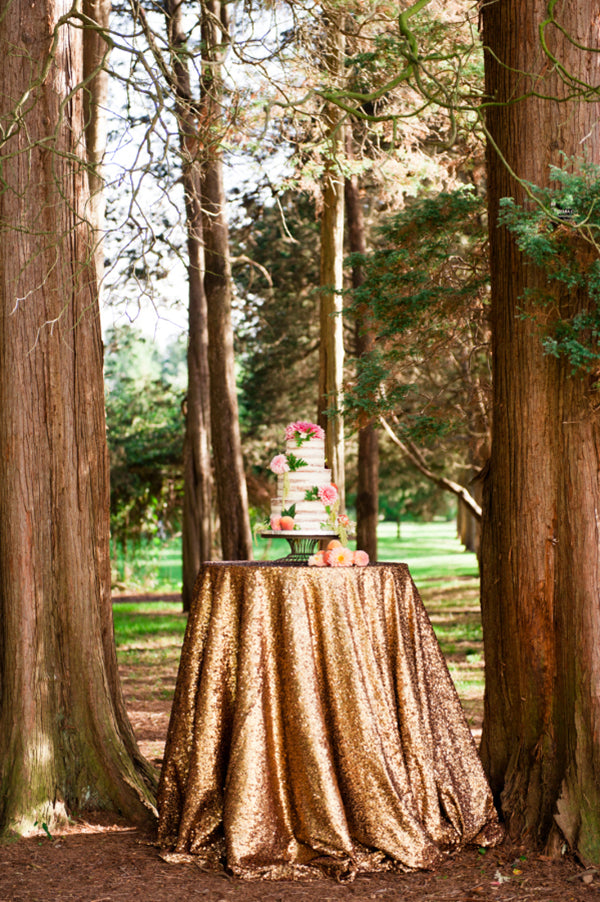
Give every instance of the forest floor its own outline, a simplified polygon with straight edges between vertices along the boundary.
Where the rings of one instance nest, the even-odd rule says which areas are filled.
[[[297,881],[243,881],[190,864],[169,864],[160,857],[152,832],[133,828],[110,816],[100,815],[73,822],[59,832],[0,843],[0,902],[134,902],[183,902],[191,899],[209,902],[380,902],[489,902],[513,902],[589,902],[600,899],[600,872],[585,868],[568,854],[555,861],[535,850],[506,841],[495,849],[468,848],[450,857],[434,870],[400,874],[360,875],[350,884],[339,884],[328,878]],[[120,668],[128,710],[141,748],[146,757],[160,768],[177,668],[178,648],[163,645],[159,656],[120,656]],[[477,735],[477,717],[472,725]]]

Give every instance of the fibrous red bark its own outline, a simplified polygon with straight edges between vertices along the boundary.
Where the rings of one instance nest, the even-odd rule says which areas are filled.
[[[544,355],[531,288],[553,301],[547,309],[569,317],[590,303],[584,292],[559,290],[518,251],[513,237],[497,224],[499,199],[510,195],[522,204],[526,193],[517,177],[542,186],[549,183],[550,167],[576,155],[600,162],[596,104],[573,99],[565,72],[583,83],[598,85],[600,73],[598,6],[588,0],[568,0],[554,7],[561,28],[550,25],[544,32],[549,51],[564,68],[563,72],[540,47],[538,28],[549,17],[547,0],[506,0],[482,5],[486,54],[487,123],[491,138],[488,149],[494,373],[493,446],[485,489],[482,543],[482,603],[486,664],[486,686],[482,754],[494,791],[514,835],[528,835],[547,842],[558,838],[557,828],[584,860],[600,862],[600,605],[600,537],[597,515],[600,504],[599,458],[600,452],[595,378],[572,374],[570,363]]]

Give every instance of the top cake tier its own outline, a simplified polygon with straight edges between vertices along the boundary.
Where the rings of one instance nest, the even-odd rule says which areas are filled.
[[[306,461],[307,466],[299,468],[305,472],[308,470],[323,469],[325,465],[325,442],[323,438],[312,437],[300,445],[293,439],[286,439],[286,455],[292,454],[297,458]]]

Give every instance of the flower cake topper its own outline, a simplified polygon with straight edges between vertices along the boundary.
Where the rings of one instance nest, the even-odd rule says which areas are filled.
[[[294,440],[298,447],[312,438],[325,439],[325,434],[322,428],[316,424],[305,421],[297,421],[287,425],[285,433],[285,438],[289,441]]]

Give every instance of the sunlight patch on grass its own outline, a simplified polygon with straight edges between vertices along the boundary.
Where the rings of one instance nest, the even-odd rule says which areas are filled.
[[[172,647],[180,649],[187,624],[187,615],[181,611],[181,602],[164,602],[123,603],[113,604],[113,618],[117,651],[129,651],[142,645],[147,650]]]
[[[180,648],[181,642],[175,640],[179,637],[179,632],[172,633],[172,632],[161,634],[150,634],[150,638],[146,638],[143,632],[140,631],[138,638],[143,640],[143,645],[133,643],[120,642],[118,647],[121,651],[140,650],[147,652],[159,652],[166,649],[171,650],[175,648]]]
[[[476,555],[466,551],[457,537],[455,522],[444,522],[430,523],[401,523],[399,539],[396,523],[381,523],[378,529],[378,555],[380,561],[400,561],[408,564],[417,586],[421,580],[465,577],[478,578],[478,568]]]

